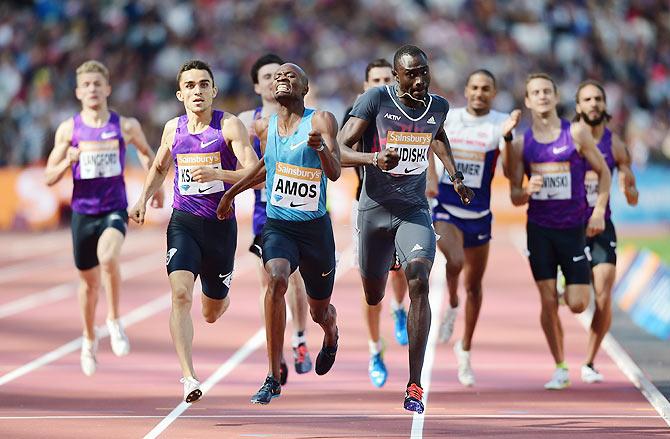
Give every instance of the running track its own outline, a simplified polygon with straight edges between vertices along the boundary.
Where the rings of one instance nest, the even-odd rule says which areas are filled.
[[[668,425],[604,352],[595,362],[607,378],[601,385],[583,385],[577,375],[586,344],[585,331],[576,318],[561,308],[573,387],[560,392],[547,392],[541,387],[552,373],[552,362],[539,325],[539,303],[527,263],[514,244],[514,233],[496,228],[485,284],[484,304],[475,338],[473,363],[478,385],[467,390],[457,382],[452,345],[435,345],[435,333],[431,333],[423,380],[428,400],[425,416],[412,416],[401,408],[407,373],[406,350],[394,343],[387,307],[383,315],[382,330],[387,341],[386,360],[390,375],[384,389],[373,389],[367,377],[367,342],[360,307],[360,279],[351,265],[348,227],[336,226],[337,247],[342,254],[334,296],[340,331],[340,350],[333,370],[324,377],[291,374],[281,397],[267,406],[251,405],[249,399],[263,381],[266,371],[265,343],[258,310],[258,291],[253,257],[247,252],[249,227],[241,223],[235,276],[231,294],[231,307],[219,322],[209,326],[199,315],[199,293],[194,298],[194,364],[208,391],[200,402],[191,406],[181,403],[180,374],[168,331],[169,297],[164,265],[164,228],[131,229],[123,251],[124,284],[121,303],[132,348],[129,357],[115,358],[105,337],[100,343],[98,373],[88,379],[79,370],[80,321],[77,307],[69,230],[36,235],[0,234],[0,332],[3,344],[0,362],[0,437],[11,438],[167,437],[172,438],[345,438],[466,437],[547,438],[606,437],[617,438],[670,437]],[[441,307],[444,286],[443,259],[439,259],[433,271],[431,301],[434,311]],[[314,360],[321,342],[321,329],[309,322],[308,344]],[[98,307],[98,324],[104,323],[105,303],[102,295]],[[463,315],[459,316],[455,334],[462,334]]]

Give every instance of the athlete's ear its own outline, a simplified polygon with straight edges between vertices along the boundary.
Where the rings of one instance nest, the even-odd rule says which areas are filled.
[[[177,98],[180,102],[184,102],[184,98],[182,92],[181,94],[181,90],[177,90],[176,92],[176,96]]]
[[[216,97],[218,92],[218,88],[214,85],[212,87],[212,98],[215,98]]]
[[[309,85],[305,84],[303,94],[302,96],[304,97],[308,94],[309,90]]]

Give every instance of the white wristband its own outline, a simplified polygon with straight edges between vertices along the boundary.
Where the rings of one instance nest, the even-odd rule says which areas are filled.
[[[372,161],[372,165],[375,167],[377,167],[378,163],[378,156],[379,152],[374,152],[373,158]]]
[[[318,148],[314,150],[318,152],[319,152],[323,151],[325,147],[325,144],[322,140],[321,146]]]

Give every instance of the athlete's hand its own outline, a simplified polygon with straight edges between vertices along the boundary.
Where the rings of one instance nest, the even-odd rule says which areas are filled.
[[[475,195],[473,190],[465,185],[462,181],[458,180],[454,182],[454,188],[460,197],[462,204],[466,205],[470,204]]]
[[[146,205],[139,200],[132,209],[128,213],[130,219],[141,225],[144,221],[146,210]]]
[[[313,130],[309,132],[308,138],[307,145],[314,150],[320,149],[323,144],[325,148],[325,143],[323,143],[323,139],[321,133],[318,131]]]
[[[192,173],[191,176],[193,180],[199,183],[209,182],[213,181],[220,180],[220,177],[218,173],[218,170],[210,167],[201,166],[196,168]]]
[[[586,237],[592,237],[597,235],[604,231],[605,225],[604,214],[600,213],[599,215],[595,210],[589,219],[587,226],[586,233]]]
[[[396,167],[398,164],[400,158],[399,154],[395,148],[386,148],[379,151],[377,162],[377,166],[379,169],[387,171]]]
[[[632,176],[626,173],[620,172],[619,175],[619,186],[621,190],[626,198],[627,202],[630,206],[636,206],[638,203],[639,194]]]
[[[80,149],[78,148],[73,147],[69,147],[67,151],[66,157],[70,164],[73,164],[79,161],[80,151]]]
[[[531,195],[540,191],[542,187],[543,183],[543,176],[538,174],[534,175],[532,175],[528,182],[528,184],[525,189],[526,193],[529,195]]]
[[[517,126],[520,120],[521,114],[521,110],[516,109],[511,112],[509,117],[503,122],[502,127],[502,135],[503,137],[511,133],[513,129]]]
[[[426,183],[426,189],[425,193],[427,198],[433,198],[437,197],[438,193],[439,193],[438,182],[436,181],[432,178],[427,178]]]
[[[226,191],[220,201],[218,205],[216,210],[218,219],[223,220],[227,218],[232,208],[232,205],[234,200],[234,196],[231,196],[230,192]]]
[[[163,188],[161,186],[155,193],[152,198],[151,202],[151,206],[154,208],[161,208],[163,207],[164,201],[165,196]]]

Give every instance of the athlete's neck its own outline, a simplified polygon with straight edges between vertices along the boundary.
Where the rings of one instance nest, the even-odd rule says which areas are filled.
[[[261,115],[262,117],[266,117],[279,112],[280,104],[275,100],[263,100],[262,104]]]
[[[85,125],[92,127],[103,127],[109,121],[110,115],[106,105],[97,108],[83,107],[80,113],[82,120]]]
[[[466,112],[471,115],[477,117],[481,117],[486,115],[490,113],[490,108],[483,109],[479,110],[473,109],[468,106],[466,108]]]
[[[304,114],[305,109],[303,101],[292,101],[289,106],[281,105],[277,113],[278,116],[277,127],[279,134],[284,137],[290,135],[296,130],[298,125]]]
[[[187,116],[187,127],[190,134],[198,134],[202,132],[207,129],[211,122],[212,118],[213,110],[210,108],[204,111],[196,113],[188,110],[186,110]]]
[[[604,134],[605,128],[606,128],[605,123],[601,123],[595,126],[590,126],[592,135],[596,143],[598,143]]]
[[[532,112],[532,128],[534,132],[545,132],[550,131],[557,128],[561,126],[561,121],[555,109],[551,111],[546,113],[540,113]]]
[[[401,91],[397,84],[393,87],[399,100],[406,106],[410,108],[415,109],[422,107],[426,107],[427,105],[426,101],[428,98],[428,94],[422,99],[417,99],[411,95],[408,91]]]

